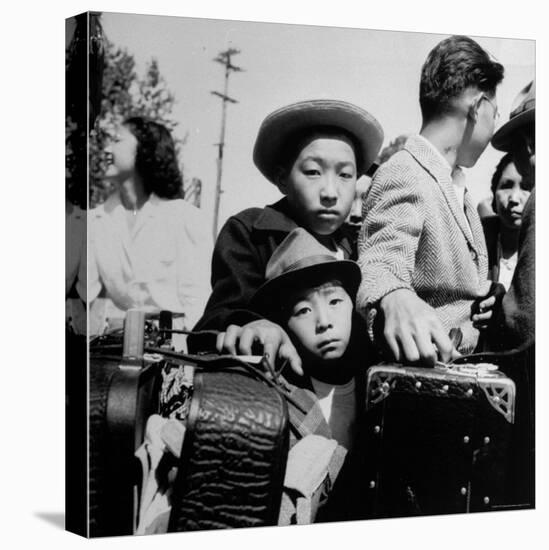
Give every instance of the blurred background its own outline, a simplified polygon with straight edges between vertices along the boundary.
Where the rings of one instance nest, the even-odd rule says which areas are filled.
[[[279,191],[263,178],[252,162],[252,149],[259,126],[266,115],[280,106],[300,100],[314,98],[336,98],[352,102],[371,112],[380,121],[385,133],[384,148],[401,136],[419,131],[421,121],[418,97],[421,66],[430,50],[447,35],[186,18],[180,17],[101,13],[96,15],[101,25],[104,58],[102,106],[91,141],[91,207],[103,200],[106,193],[101,177],[106,165],[102,149],[117,119],[133,114],[145,114],[164,122],[172,131],[177,140],[187,199],[201,207],[213,230],[218,177],[218,162],[223,102],[226,108],[218,229],[229,216],[247,207],[258,206],[277,200]],[[535,41],[473,36],[476,41],[504,65],[506,73],[498,92],[498,102],[501,115],[498,124],[506,122],[514,96],[535,74]],[[490,179],[501,154],[489,146],[475,167],[468,171],[468,186],[476,203],[490,196]],[[67,46],[71,37],[70,27],[67,33]]]

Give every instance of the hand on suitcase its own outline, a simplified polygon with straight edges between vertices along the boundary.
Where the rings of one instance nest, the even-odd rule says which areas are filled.
[[[303,375],[301,360],[287,333],[277,324],[265,319],[261,319],[249,323],[241,327],[237,325],[230,325],[225,332],[220,333],[217,338],[216,347],[219,352],[225,351],[234,355],[254,355],[252,348],[256,345],[262,346],[262,354],[267,356],[271,366],[274,370],[276,359],[289,362],[291,368],[299,375]]]
[[[422,300],[412,291],[405,289],[397,289],[381,299],[380,306],[384,314],[384,328],[383,333],[387,344],[397,362],[419,363],[428,366],[434,366],[437,361],[447,362],[459,355],[432,307]]]

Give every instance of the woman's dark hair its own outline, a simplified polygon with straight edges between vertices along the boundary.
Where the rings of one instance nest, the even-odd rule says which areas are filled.
[[[459,96],[467,87],[474,87],[493,96],[497,86],[503,79],[504,69],[501,64],[491,59],[488,53],[473,40],[466,36],[452,36],[438,43],[429,54],[422,68],[420,84],[420,104],[423,117],[425,121],[450,111],[452,100]]]
[[[500,160],[495,170],[491,180],[492,203],[491,204],[493,211],[496,212],[496,208],[495,195],[497,187],[502,176],[503,172],[509,164],[513,163],[513,157],[511,153],[506,153]]]
[[[159,197],[168,199],[183,198],[183,186],[182,175],[178,165],[174,141],[169,131],[164,125],[143,117],[132,117],[124,120],[124,125],[128,127],[137,140],[135,167],[143,181],[144,189],[147,194],[155,193]]]

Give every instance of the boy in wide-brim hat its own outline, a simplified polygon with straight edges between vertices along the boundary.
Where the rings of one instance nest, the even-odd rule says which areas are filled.
[[[214,329],[225,332],[218,338],[217,347],[231,353],[250,354],[253,345],[259,343],[273,364],[277,357],[288,360],[296,371],[301,372],[301,360],[287,334],[281,327],[250,308],[249,302],[253,294],[265,281],[265,269],[274,250],[294,228],[302,227],[341,258],[356,258],[356,250],[342,226],[349,213],[354,196],[356,179],[367,171],[376,158],[383,140],[383,132],[377,120],[364,109],[344,101],[319,99],[295,103],[281,108],[268,115],[260,126],[253,153],[254,163],[265,177],[280,189],[285,196],[277,203],[260,208],[250,208],[228,219],[218,236],[212,260],[212,293],[204,313],[194,330]]]

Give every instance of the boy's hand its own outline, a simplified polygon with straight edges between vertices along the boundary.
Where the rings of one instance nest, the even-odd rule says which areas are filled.
[[[487,329],[494,314],[494,310],[500,305],[505,293],[505,288],[499,283],[493,283],[488,294],[485,297],[474,302],[472,308],[471,320],[473,321],[473,326],[479,330],[483,330]]]
[[[269,363],[274,369],[276,358],[288,361],[292,369],[299,375],[303,375],[301,360],[287,333],[277,324],[265,319],[261,319],[249,323],[241,327],[237,325],[230,325],[225,333],[220,333],[217,338],[216,347],[219,352],[224,351],[234,355],[253,355],[252,348],[255,343],[259,343],[263,348],[263,354],[268,356]]]
[[[388,345],[396,360],[402,362],[420,363],[432,367],[438,359],[447,363],[450,359],[460,356],[451,341],[432,307],[422,300],[412,291],[405,289],[398,289],[384,296],[380,302],[380,307],[384,314],[385,321],[383,334]]]

